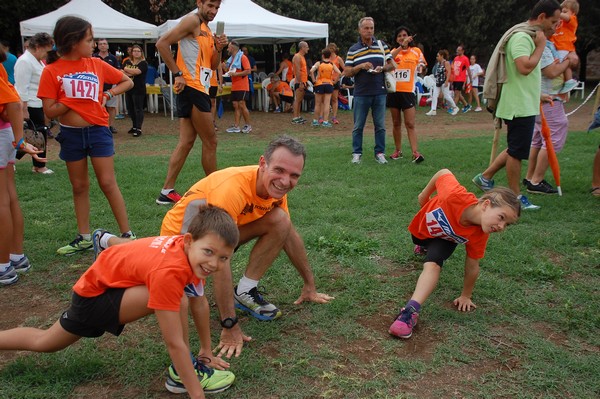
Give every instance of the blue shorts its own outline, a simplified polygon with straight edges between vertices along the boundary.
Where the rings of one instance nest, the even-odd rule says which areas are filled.
[[[66,162],[72,162],[79,161],[88,157],[110,157],[114,155],[114,145],[112,133],[107,126],[91,126],[82,128],[76,127],[69,127],[60,125],[60,131],[55,140],[60,143],[61,147],[59,155],[62,160]]]
[[[507,127],[507,142],[508,146],[507,153],[512,157],[521,160],[525,160],[529,158],[529,153],[535,125],[536,116],[528,116],[526,117],[516,117],[511,120],[504,120]]]

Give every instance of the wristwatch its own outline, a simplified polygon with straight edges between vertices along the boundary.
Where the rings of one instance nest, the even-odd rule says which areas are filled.
[[[234,327],[238,322],[238,320],[237,316],[233,316],[235,317],[230,317],[226,318],[220,322],[222,327],[226,329],[230,329]]]
[[[174,78],[175,77],[179,77],[183,76],[183,73],[180,69],[180,71],[173,73]]]

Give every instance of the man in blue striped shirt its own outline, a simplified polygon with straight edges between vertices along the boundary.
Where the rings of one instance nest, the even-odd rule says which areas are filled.
[[[343,75],[349,77],[354,77],[355,82],[354,91],[353,114],[354,118],[352,163],[356,164],[361,163],[363,134],[364,126],[370,109],[372,110],[375,138],[375,158],[378,163],[383,164],[387,163],[385,156],[385,111],[387,94],[385,89],[384,72],[390,71],[394,69],[392,58],[388,46],[382,41],[377,40],[374,36],[374,20],[370,17],[364,17],[358,22],[359,38],[358,42],[351,46],[347,55]]]

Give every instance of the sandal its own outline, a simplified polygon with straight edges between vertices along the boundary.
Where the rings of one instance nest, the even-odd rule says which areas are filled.
[[[593,187],[590,191],[591,194],[596,197],[600,197],[600,186],[598,187]]]

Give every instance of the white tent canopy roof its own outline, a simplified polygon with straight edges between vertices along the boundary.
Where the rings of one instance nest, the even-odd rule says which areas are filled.
[[[69,3],[49,13],[30,19],[20,22],[21,36],[26,37],[34,36],[34,34],[44,32],[52,34],[56,23],[61,17],[69,15],[76,16],[83,18],[90,22],[93,27],[94,36],[97,38],[118,39],[148,39],[150,40],[158,38],[158,28],[154,25],[132,18],[113,9],[100,0],[71,0]]]
[[[214,20],[208,24],[212,31],[216,32],[216,23],[223,20],[225,34],[230,38],[234,38],[242,43],[265,44],[272,44],[294,42],[301,40],[328,38],[328,24],[303,21],[278,15],[263,8],[249,0],[224,0]],[[159,26],[159,36],[165,33],[179,22],[181,18],[176,20],[170,20]]]

